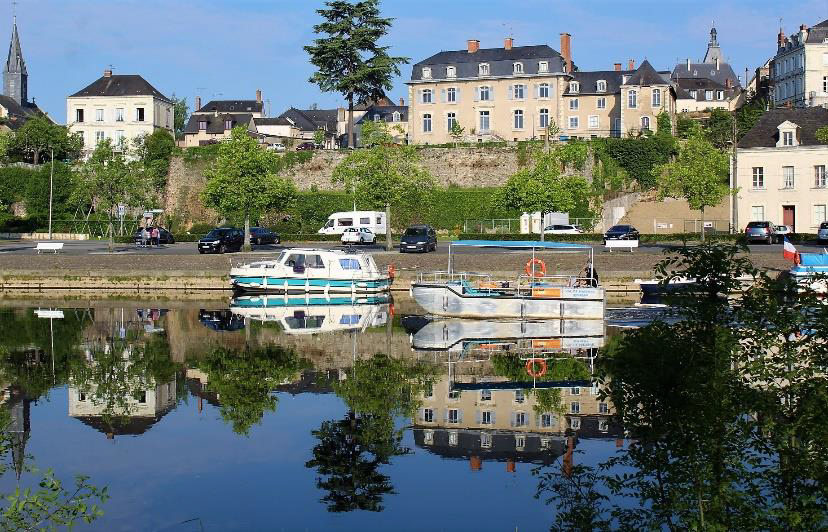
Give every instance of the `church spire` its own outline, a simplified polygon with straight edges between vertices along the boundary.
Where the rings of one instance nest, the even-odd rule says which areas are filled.
[[[722,53],[717,38],[717,31],[715,27],[715,23],[712,23],[710,33],[710,40],[708,44],[707,51],[704,58],[703,63],[708,64],[716,64],[718,69],[719,62],[723,62]]]

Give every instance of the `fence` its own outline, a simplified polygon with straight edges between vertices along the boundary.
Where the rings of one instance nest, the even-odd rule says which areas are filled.
[[[473,220],[464,220],[463,229],[463,233],[475,233],[482,234],[486,233],[497,234],[514,234],[521,233],[521,221],[518,217],[513,219],[495,219]],[[599,222],[601,218],[589,217],[590,218],[570,218],[569,223],[581,228],[584,232],[591,232]]]

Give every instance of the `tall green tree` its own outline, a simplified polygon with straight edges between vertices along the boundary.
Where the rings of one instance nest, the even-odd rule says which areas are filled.
[[[364,124],[362,132],[365,145],[370,147],[352,152],[333,169],[332,181],[343,185],[347,191],[352,191],[367,208],[385,209],[386,214],[386,250],[391,250],[392,222],[390,212],[391,206],[405,202],[416,204],[420,202],[430,193],[434,186],[433,177],[419,164],[419,154],[413,146],[395,144],[385,122],[370,122]]]
[[[310,56],[310,61],[318,69],[308,81],[318,85],[323,92],[337,92],[343,95],[348,103],[348,146],[354,147],[353,107],[355,100],[359,102],[376,101],[385,95],[384,91],[392,89],[392,77],[400,75],[400,65],[408,63],[409,58],[389,56],[388,47],[378,44],[391,26],[393,19],[380,17],[379,0],[363,0],[353,3],[343,0],[326,1],[326,8],[316,11],[325,21],[314,26],[314,32],[320,37],[304,48]]]
[[[161,190],[166,183],[171,158],[176,149],[175,138],[165,129],[156,129],[153,133],[136,137],[133,141],[133,152],[143,171],[155,190]]]
[[[50,154],[53,150],[56,159],[74,159],[79,156],[83,143],[79,135],[70,133],[66,127],[56,124],[44,115],[38,115],[28,119],[16,132],[11,142],[10,150],[29,160],[34,164],[40,164],[45,156]]]
[[[205,173],[207,182],[202,195],[206,206],[214,208],[225,217],[237,217],[244,220],[245,228],[244,246],[246,250],[250,249],[250,227],[251,219],[259,217],[268,209],[283,210],[290,207],[295,200],[297,192],[295,184],[289,179],[276,176],[274,172],[278,165],[278,155],[262,148],[254,138],[250,136],[244,126],[239,126],[233,129],[230,140],[220,144],[217,158]]]
[[[189,109],[186,98],[177,98],[175,94],[172,94],[171,99],[173,103],[173,108],[174,128],[175,138],[179,139],[183,137],[183,132],[186,125],[189,114]]]
[[[729,158],[701,136],[696,135],[687,140],[681,148],[677,160],[662,165],[654,170],[657,178],[657,186],[660,197],[685,198],[690,207],[701,212],[702,229],[701,236],[704,241],[704,209],[718,204],[731,192],[727,182],[729,171]]]

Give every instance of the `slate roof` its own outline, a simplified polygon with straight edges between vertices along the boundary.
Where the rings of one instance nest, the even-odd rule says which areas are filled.
[[[108,77],[102,76],[91,84],[70,96],[71,97],[92,97],[97,96],[116,97],[142,95],[151,96],[168,102],[172,101],[156,89],[140,75],[112,75]]]
[[[160,412],[156,417],[142,417],[134,416],[123,418],[118,417],[108,421],[101,416],[73,416],[74,418],[104,434],[123,435],[140,435],[146,432],[160,420],[170,409]]]
[[[337,118],[338,112],[336,109],[332,110],[301,110],[294,108],[289,108],[270,123],[270,125],[290,125],[291,123],[301,131],[312,132],[321,128],[333,134],[337,133]]]
[[[523,62],[524,74],[531,75],[538,74],[538,61],[549,61],[549,73],[559,73],[564,71],[563,60],[559,52],[546,45],[512,47],[508,50],[504,48],[482,48],[472,54],[466,50],[442,51],[412,66],[411,81],[422,81],[422,68],[429,65],[432,69],[432,79],[446,79],[446,66],[456,66],[456,78],[474,78],[479,77],[478,64],[487,62],[490,66],[490,75],[484,77],[514,76],[513,62]]]
[[[677,97],[681,99],[693,99],[689,91],[696,90],[697,94],[695,100],[700,101],[706,101],[704,91],[709,90],[723,90],[726,98],[730,98],[742,90],[740,86],[733,86],[729,89],[724,85],[712,80],[705,78],[699,78],[697,79],[679,79],[675,81],[677,88]],[[713,101],[723,101],[721,100],[710,100]]]
[[[657,72],[651,65],[648,60],[644,60],[637,70],[632,75],[624,85],[647,86],[671,84],[661,73]]]
[[[578,94],[608,94],[619,93],[624,75],[632,75],[635,71],[624,71],[606,70],[604,71],[577,71],[572,73],[573,80],[578,81],[580,85]],[[597,83],[600,79],[606,81],[607,87],[606,91],[600,92],[597,91]],[[566,91],[568,94],[568,85]]]
[[[815,133],[818,128],[828,125],[828,109],[820,107],[812,107],[808,108],[778,108],[767,111],[752,129],[746,133],[739,143],[739,148],[775,147],[779,137],[777,126],[786,121],[792,122],[799,126],[799,144],[807,146],[824,145],[815,139]]]
[[[208,102],[195,112],[198,113],[211,113],[215,111],[221,113],[240,113],[244,112],[253,113],[259,113],[263,112],[263,103],[255,100],[212,100]]]
[[[233,127],[240,125],[249,125],[250,121],[253,118],[251,113],[218,113],[218,115],[210,114],[191,115],[184,129],[184,134],[197,134],[199,131],[199,122],[207,120],[207,128],[206,133],[211,134],[221,134],[225,132],[225,120],[229,119],[233,120]]]
[[[23,57],[17,27],[15,22],[13,26],[13,31],[7,58],[6,71],[16,73],[27,74],[27,69]]]
[[[808,36],[805,43],[823,43],[824,39],[828,38],[828,20],[825,20],[816,25],[812,27],[808,33]]]
[[[11,123],[18,122],[18,127],[24,123],[27,118],[43,113],[33,102],[26,102],[22,105],[12,98],[4,95],[0,95],[0,105],[1,105],[8,110],[10,120],[8,125],[14,129]],[[23,119],[22,121],[18,119]]]
[[[379,115],[381,120],[386,122],[393,123],[393,116],[394,112],[400,113],[399,122],[407,122],[408,118],[408,106],[372,106],[367,109],[365,113],[356,123],[359,124],[374,120],[374,115]]]
[[[697,63],[691,63],[688,71],[686,63],[677,64],[674,68],[671,74],[671,79],[675,80],[688,79],[708,79],[724,85],[729,78],[733,87],[741,86],[738,76],[734,72],[729,64],[720,62],[719,69],[716,69],[715,64]]]

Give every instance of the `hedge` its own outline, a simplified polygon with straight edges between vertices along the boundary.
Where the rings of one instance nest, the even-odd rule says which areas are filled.
[[[538,241],[540,235],[516,234],[462,233],[457,238],[461,240],[473,240]],[[639,243],[656,243],[698,241],[700,236],[698,233],[676,233],[672,234],[640,234]],[[579,242],[603,242],[603,235],[599,233],[584,233],[580,234],[546,235],[546,241]],[[742,234],[712,234],[707,236],[708,241],[736,241],[742,238]]]

